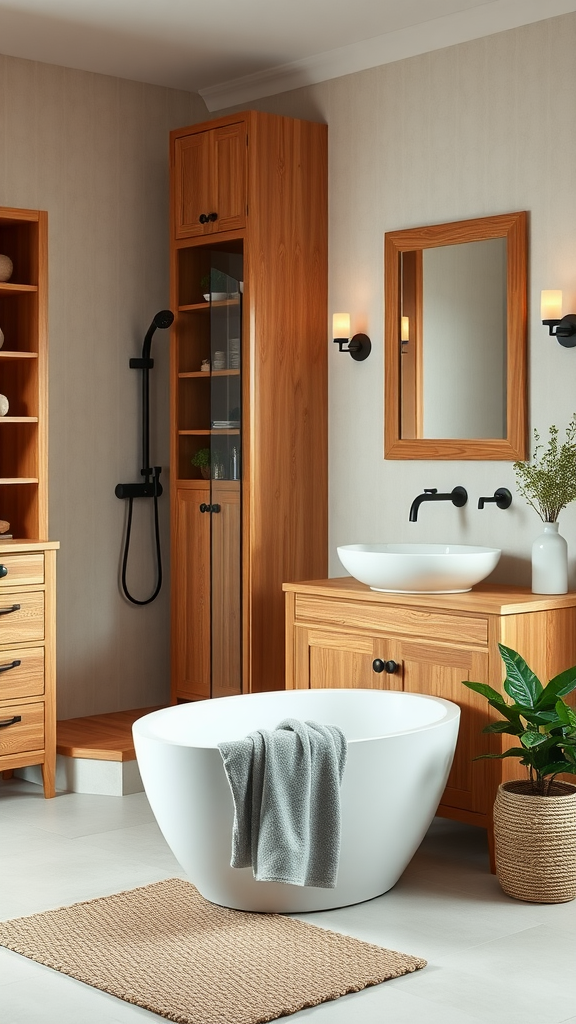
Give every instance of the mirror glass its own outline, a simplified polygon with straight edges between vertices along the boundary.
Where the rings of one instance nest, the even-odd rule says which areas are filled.
[[[386,238],[386,364],[386,424],[385,453],[387,458],[475,458],[514,459],[524,457],[526,422],[526,214],[521,213],[387,233]]]

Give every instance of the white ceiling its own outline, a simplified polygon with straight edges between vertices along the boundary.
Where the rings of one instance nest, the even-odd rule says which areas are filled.
[[[35,0],[0,0],[0,53],[201,93],[211,111],[331,78],[576,10],[576,0],[215,0]]]

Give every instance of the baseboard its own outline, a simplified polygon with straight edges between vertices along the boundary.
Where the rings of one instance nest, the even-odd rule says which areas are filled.
[[[124,796],[144,791],[136,760],[122,761],[112,761],[69,757],[58,754],[56,760],[56,791],[113,796]],[[42,784],[41,766],[37,765],[15,770],[15,775],[33,783]]]

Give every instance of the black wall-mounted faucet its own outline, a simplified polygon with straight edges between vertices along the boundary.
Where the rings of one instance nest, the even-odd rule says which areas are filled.
[[[494,502],[500,510],[509,508],[512,502],[512,493],[506,488],[502,487],[497,489],[496,489],[493,496],[480,497],[478,501],[478,508],[483,509],[486,503]]]
[[[467,503],[468,497],[466,489],[461,486],[455,486],[451,492],[443,493],[438,493],[437,489],[424,489],[423,493],[417,496],[412,503],[409,515],[409,521],[413,522],[417,521],[419,507],[423,502],[432,501],[450,501],[457,507],[462,507]]]

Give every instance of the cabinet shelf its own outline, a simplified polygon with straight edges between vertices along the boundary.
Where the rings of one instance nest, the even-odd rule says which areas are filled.
[[[222,370],[178,372],[178,379],[201,378],[219,377],[230,376],[240,376],[240,369],[226,369]]]
[[[35,285],[8,283],[0,283],[0,295],[15,295],[30,292],[37,292],[39,286]]]
[[[13,423],[38,423],[38,417],[18,416],[5,416],[0,418],[0,424]]]
[[[239,435],[241,431],[237,428],[214,428],[210,429],[188,429],[178,430],[178,436],[198,436],[213,435],[217,436],[230,435]]]
[[[210,302],[204,301],[200,303],[178,305],[178,312],[205,312],[209,311],[210,307]]]
[[[22,351],[14,351],[0,350],[0,361],[3,359],[38,359],[38,352]]]
[[[33,484],[37,485],[39,481],[37,477],[15,477],[13,478],[0,478],[0,485],[10,485],[29,484]]]

